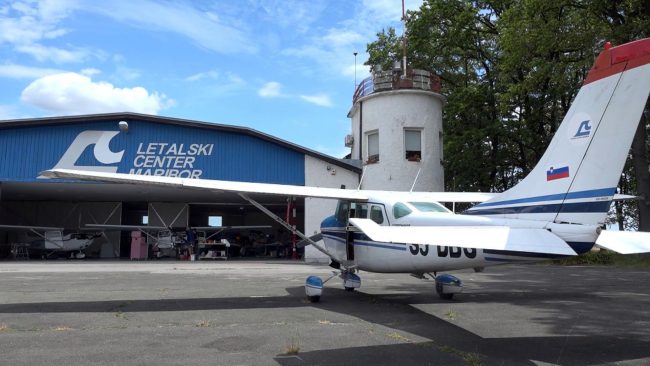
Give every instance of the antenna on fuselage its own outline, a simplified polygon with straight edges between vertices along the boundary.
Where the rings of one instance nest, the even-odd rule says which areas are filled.
[[[415,184],[416,184],[421,171],[421,168],[419,168],[416,176],[409,192],[412,192],[415,186]]]
[[[362,173],[357,190],[360,190],[365,174],[365,167],[366,166],[362,167]]]

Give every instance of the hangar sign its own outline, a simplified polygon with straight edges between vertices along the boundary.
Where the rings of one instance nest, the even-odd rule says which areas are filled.
[[[209,143],[194,143],[188,144],[184,143],[150,142],[146,143],[140,142],[135,153],[135,158],[124,166],[130,174],[177,177],[184,178],[200,178],[204,171],[195,167],[198,157],[205,156],[212,156],[215,144]],[[93,152],[94,157],[100,164],[118,164],[122,162],[126,150],[112,152],[109,145],[112,139],[119,134],[119,131],[84,131],[80,132],[53,169],[67,169],[88,170],[114,173],[118,171],[118,166],[112,165],[76,165],[86,149],[94,145]]]
[[[129,172],[131,174],[146,175],[163,176],[187,178],[200,178],[203,172],[201,169],[193,168],[198,156],[211,156],[214,148],[214,144],[191,144],[188,146],[182,143],[178,144],[174,143],[140,143],[137,150],[133,165]]]

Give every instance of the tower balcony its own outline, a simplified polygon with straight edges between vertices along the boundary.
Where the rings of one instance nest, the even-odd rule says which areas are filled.
[[[371,76],[363,80],[357,87],[353,96],[353,105],[361,98],[378,92],[405,89],[415,89],[440,93],[441,89],[441,85],[440,78],[436,75],[426,70],[414,69],[407,69],[405,76],[401,69],[394,69],[390,71],[374,71]]]

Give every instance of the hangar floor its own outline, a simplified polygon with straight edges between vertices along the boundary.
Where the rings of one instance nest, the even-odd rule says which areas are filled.
[[[646,269],[624,269],[613,267],[563,267],[544,265],[494,267],[482,273],[465,272],[458,275],[466,282],[466,292],[453,301],[439,300],[430,284],[404,275],[362,273],[362,288],[354,293],[344,291],[337,280],[328,282],[321,303],[311,304],[304,299],[303,281],[307,275],[328,276],[330,267],[295,263],[239,262],[176,263],[132,262],[54,262],[32,263],[0,262],[0,363],[15,365],[47,364],[52,365],[85,364],[99,365],[174,364],[211,365],[396,365],[646,365],[650,363],[650,272]]]

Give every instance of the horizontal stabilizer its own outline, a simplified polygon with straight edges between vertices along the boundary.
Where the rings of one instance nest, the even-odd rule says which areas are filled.
[[[539,253],[557,255],[576,255],[575,251],[564,241],[549,231],[542,229],[528,229],[512,228],[504,226],[381,226],[369,219],[350,218],[350,222],[358,228],[372,240],[379,242],[444,246]]]
[[[622,194],[615,194],[613,198],[614,201],[627,201],[636,200],[640,198],[638,196]]]
[[[610,230],[603,230],[597,239],[596,244],[604,248],[623,254],[633,254],[650,252],[650,233],[648,232],[608,231]]]

